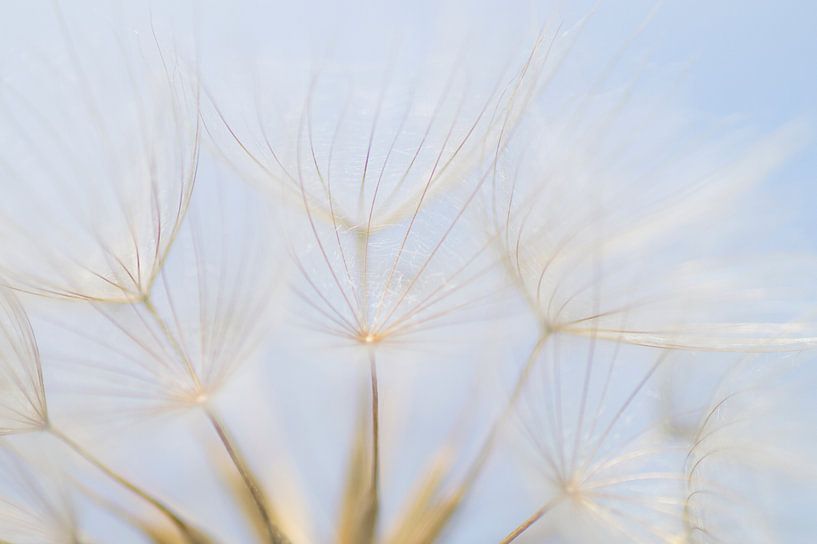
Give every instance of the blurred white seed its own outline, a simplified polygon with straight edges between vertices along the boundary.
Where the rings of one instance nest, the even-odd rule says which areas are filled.
[[[0,434],[11,434],[42,429],[48,422],[48,415],[39,350],[28,317],[14,294],[2,288],[0,292]]]

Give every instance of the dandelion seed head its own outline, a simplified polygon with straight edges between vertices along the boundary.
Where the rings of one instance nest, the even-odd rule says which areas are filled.
[[[0,133],[0,170],[10,184],[0,208],[0,232],[4,236],[0,267],[7,283],[18,290],[44,296],[75,300],[130,303],[146,297],[187,210],[198,158],[199,123],[197,83],[177,69],[174,76],[162,62],[173,57],[157,44],[122,36],[118,46],[95,54],[96,66],[106,66],[105,70],[88,70],[85,54],[91,46],[81,37],[66,35],[72,47],[55,52],[56,62],[76,72],[71,78],[43,57],[26,67],[15,86],[5,86],[0,92],[3,105],[0,113],[6,120]]]
[[[520,404],[522,425],[537,453],[539,481],[537,502],[547,505],[542,522],[569,542],[624,542],[677,533],[682,530],[682,472],[674,467],[684,452],[662,433],[662,418],[655,415],[654,399],[650,393],[655,373],[665,362],[665,356],[657,355],[650,361],[633,348],[606,344],[597,338],[590,346],[555,332],[550,349],[544,348],[533,368],[526,400]],[[577,360],[567,357],[568,353],[578,355]],[[584,345],[584,349],[572,349]]]
[[[253,201],[247,191],[236,190],[225,194],[219,180],[198,180],[191,208],[147,296],[126,304],[91,303],[82,313],[82,328],[60,318],[61,307],[54,307],[45,333],[70,339],[57,348],[58,374],[67,383],[76,384],[84,393],[73,401],[79,419],[101,423],[129,414],[128,418],[189,409],[205,405],[227,385],[238,370],[256,360],[274,320],[274,301],[284,281],[285,266],[271,264],[276,257],[275,241],[268,238],[264,203]],[[76,374],[78,368],[97,369],[88,376]],[[95,405],[102,400],[110,410],[100,411]]]
[[[817,529],[805,515],[817,499],[809,413],[816,413],[807,371],[798,395],[775,379],[817,343],[815,259],[782,253],[749,257],[754,235],[773,237],[741,212],[742,197],[775,171],[803,141],[796,123],[758,135],[744,134],[745,120],[713,123],[675,96],[685,67],[663,66],[664,46],[639,59],[647,36],[676,34],[651,26],[657,12],[595,2],[541,4],[423,0],[351,7],[345,3],[239,3],[235,5],[121,7],[122,29],[92,1],[9,11],[2,28],[0,108],[0,290],[0,342],[0,490],[0,540],[22,544],[150,541],[158,543],[311,542],[414,544],[523,540],[564,544],[698,544],[812,541]],[[39,453],[59,462],[54,474],[36,461]],[[17,47],[42,49],[14,63]],[[76,458],[101,481],[72,466]]]
[[[499,167],[501,172],[485,195],[486,221],[492,221],[504,266],[530,310],[541,322],[564,331],[597,335],[660,347],[705,349],[763,349],[770,339],[758,329],[740,328],[749,317],[781,333],[808,312],[780,315],[776,300],[787,300],[790,311],[804,298],[812,300],[812,285],[794,269],[785,274],[793,279],[769,282],[767,263],[724,255],[734,233],[718,226],[740,210],[723,208],[720,203],[750,191],[798,148],[801,136],[797,126],[784,126],[772,134],[728,145],[716,140],[698,143],[686,153],[675,152],[675,147],[686,149],[688,136],[681,130],[663,126],[660,112],[645,120],[643,103],[621,103],[604,96],[582,98],[582,104],[543,107],[543,111],[528,114]],[[793,351],[813,341],[813,322],[804,322],[805,334],[777,334],[774,350],[788,344]],[[784,282],[788,287],[773,294],[762,290]],[[789,298],[788,289],[801,293]],[[735,334],[719,334],[728,329]]]

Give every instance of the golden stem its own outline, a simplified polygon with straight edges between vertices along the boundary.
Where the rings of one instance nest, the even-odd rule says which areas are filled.
[[[540,508],[512,531],[499,543],[502,544],[509,544],[542,518],[545,514],[554,507],[557,501],[551,501]]]
[[[379,394],[378,387],[377,368],[374,349],[369,350],[371,393],[372,438],[372,470],[371,481],[372,505],[375,515],[375,521],[379,507],[379,490],[380,468],[380,448],[379,444],[380,440],[379,423]]]
[[[166,504],[129,480],[125,477],[108,466],[75,441],[59,430],[49,426],[45,430],[63,443],[107,476],[159,510],[179,531],[183,536],[186,542],[190,544],[207,544],[211,541],[200,532],[187,523]]]
[[[249,492],[253,501],[256,506],[264,524],[270,544],[290,544],[290,541],[274,523],[267,507],[266,499],[244,457],[240,452],[234,440],[221,419],[211,409],[205,409],[205,413],[213,427]]]

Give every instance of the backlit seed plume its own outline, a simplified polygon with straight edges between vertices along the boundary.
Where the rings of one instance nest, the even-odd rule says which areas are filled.
[[[526,437],[534,446],[530,482],[538,507],[532,508],[529,517],[522,516],[516,529],[508,533],[503,542],[526,541],[520,535],[538,535],[540,541],[574,543],[631,543],[676,542],[683,529],[683,462],[685,450],[678,440],[664,432],[663,415],[656,409],[654,393],[657,373],[671,355],[667,352],[646,351],[605,341],[555,336],[542,350],[539,365],[531,375],[530,386],[518,409]]]
[[[0,290],[0,435],[27,431],[38,430],[47,424],[48,418],[40,355],[28,317],[16,297],[6,290]]]
[[[49,57],[36,56],[8,71],[0,86],[0,176],[4,181],[4,196],[0,205],[0,275],[5,283],[18,290],[54,297],[101,301],[132,301],[143,297],[153,284],[184,216],[192,190],[198,155],[198,89],[190,71],[153,39],[137,39],[123,34],[113,39],[114,47],[96,48],[87,36],[76,36],[59,24],[63,46]]]
[[[799,144],[800,130],[792,125],[750,144],[705,143],[704,137],[661,124],[659,112],[652,111],[650,102],[630,106],[630,89],[610,91],[613,97],[573,100],[557,110],[531,116],[503,162],[486,198],[507,272],[545,329],[600,336],[656,347],[728,350],[800,349],[817,341],[810,302],[814,298],[812,258],[786,255],[756,257],[724,254],[734,236],[730,221],[737,200],[782,163]]]
[[[295,286],[303,304],[315,310],[315,321],[321,331],[365,344],[402,341],[481,304],[497,289],[495,259],[488,242],[475,236],[479,192],[488,182],[497,161],[544,75],[551,67],[554,42],[560,37],[568,42],[565,30],[554,26],[546,28],[526,50],[488,73],[473,72],[464,57],[417,66],[396,52],[385,67],[377,64],[345,71],[329,57],[311,75],[302,89],[259,89],[265,98],[272,96],[279,101],[267,107],[259,99],[258,126],[233,125],[216,101],[213,125],[223,124],[229,136],[223,146],[226,151],[238,149],[237,167],[249,171],[252,179],[292,209],[293,253],[302,281]]]
[[[250,358],[269,329],[272,297],[283,278],[283,267],[268,238],[269,227],[261,214],[262,210],[243,195],[232,193],[228,198],[218,183],[198,183],[194,205],[150,291],[141,300],[126,304],[90,303],[81,329],[59,317],[52,319],[55,333],[67,334],[71,341],[55,355],[55,370],[84,396],[128,404],[137,412],[180,408],[204,403],[224,385],[236,369]]]

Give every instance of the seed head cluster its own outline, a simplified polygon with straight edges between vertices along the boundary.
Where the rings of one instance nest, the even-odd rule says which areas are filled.
[[[154,6],[44,3],[41,11],[11,10],[11,25],[39,30],[27,37],[8,27],[15,53],[0,58],[0,542],[17,544],[236,544],[638,543],[703,544],[817,541],[817,475],[814,433],[815,257],[762,245],[750,203],[805,140],[797,122],[751,136],[724,121],[713,129],[680,106],[662,84],[664,69],[632,63],[660,10],[646,10],[635,23],[616,22],[617,35],[604,21],[628,21],[618,6],[548,7],[487,1],[388,7],[238,3],[234,11],[212,4]]]

